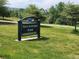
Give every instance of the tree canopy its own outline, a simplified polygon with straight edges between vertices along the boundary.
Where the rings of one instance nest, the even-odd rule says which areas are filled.
[[[51,20],[51,23],[58,23],[63,24],[61,23],[66,24],[71,24],[72,23],[72,19],[75,17],[77,20],[79,17],[79,5],[78,4],[68,3],[66,4],[62,2],[61,2],[55,6],[53,6],[49,9],[50,15],[51,15],[49,20]],[[71,20],[70,21],[70,19],[71,19]]]
[[[6,0],[0,0],[0,16],[4,17],[5,16],[9,16],[9,13],[7,7],[3,6],[6,4]]]

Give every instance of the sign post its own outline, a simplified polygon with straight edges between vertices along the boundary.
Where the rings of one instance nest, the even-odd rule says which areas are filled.
[[[28,17],[26,18],[22,19],[24,20],[19,20],[18,23],[18,41],[21,41],[21,36],[26,35],[26,36],[29,35],[29,36],[33,35],[37,35],[38,40],[40,37],[40,20],[38,18],[34,17]]]
[[[40,20],[38,20],[38,30],[37,35],[38,33],[38,38],[40,38]]]
[[[21,41],[21,33],[22,29],[21,31],[22,23],[21,21],[18,21],[18,41]]]

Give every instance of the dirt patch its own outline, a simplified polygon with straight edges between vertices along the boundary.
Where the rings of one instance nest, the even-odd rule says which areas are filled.
[[[0,59],[5,59],[1,57],[0,57]]]
[[[79,55],[75,55],[75,59],[79,59]]]
[[[77,55],[71,54],[73,55],[68,55],[70,59],[79,59],[79,55]]]

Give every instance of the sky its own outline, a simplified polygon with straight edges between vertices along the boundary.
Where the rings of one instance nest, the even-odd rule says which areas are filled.
[[[31,4],[35,4],[38,8],[42,8],[47,9],[51,7],[53,5],[55,5],[59,3],[59,2],[63,2],[66,3],[71,2],[77,4],[79,4],[79,0],[8,0],[7,5],[6,6],[14,8],[25,8],[29,6]]]

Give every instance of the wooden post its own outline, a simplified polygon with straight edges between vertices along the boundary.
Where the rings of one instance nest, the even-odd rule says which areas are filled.
[[[21,30],[22,26],[22,22],[20,21],[18,21],[18,41],[21,41],[21,34],[22,28]]]
[[[38,20],[38,30],[37,34],[38,36],[38,40],[40,37],[40,20]]]

